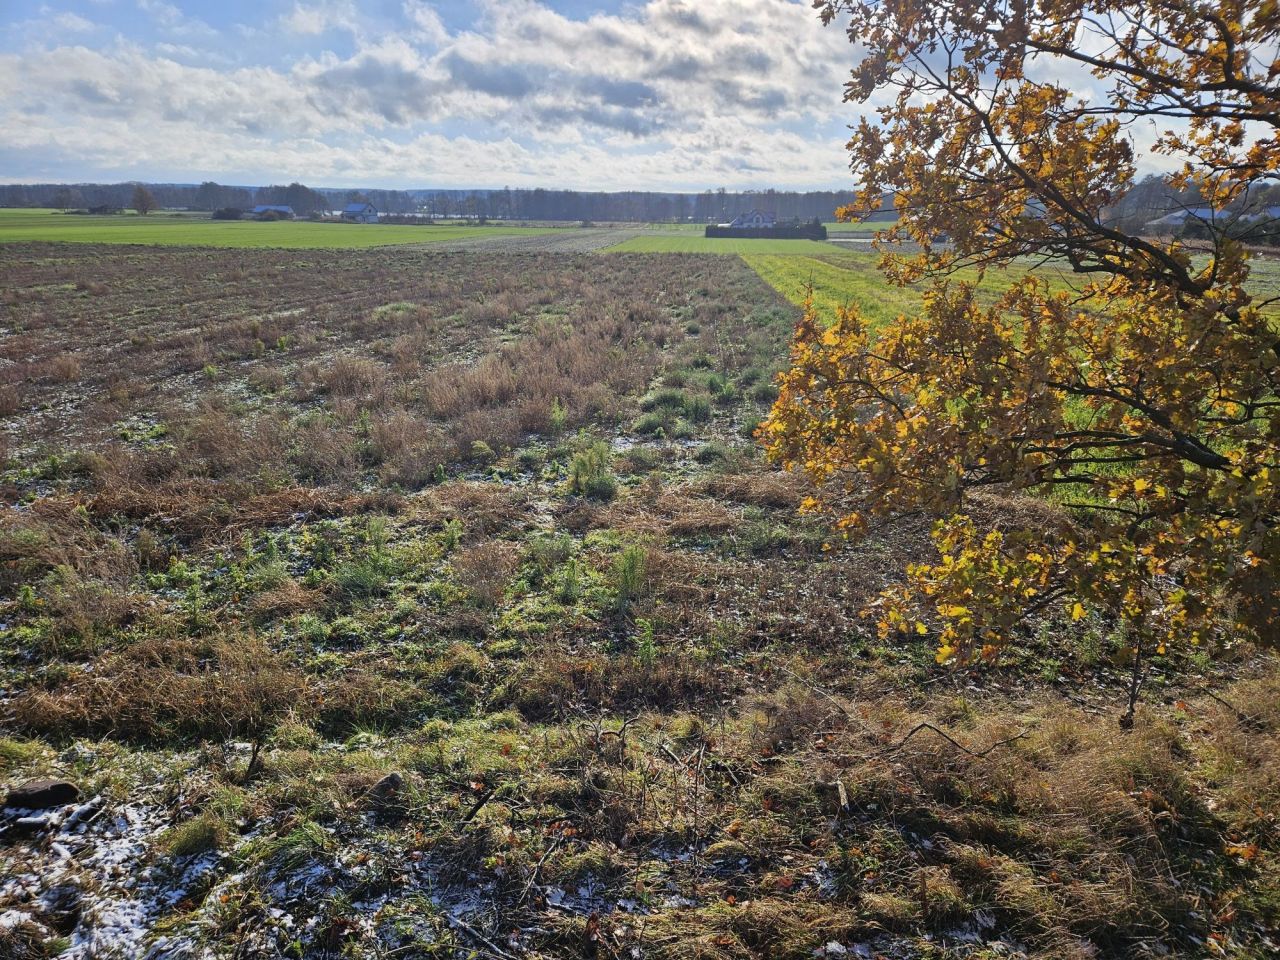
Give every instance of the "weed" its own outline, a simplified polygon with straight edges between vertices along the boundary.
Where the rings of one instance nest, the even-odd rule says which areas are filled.
[[[647,668],[652,667],[657,658],[658,649],[655,638],[655,629],[653,621],[647,618],[637,618],[636,623],[637,633],[635,643],[636,656],[641,665]]]
[[[564,432],[567,421],[567,410],[559,398],[554,398],[550,410],[548,426],[550,432],[554,435],[558,435]]]
[[[617,495],[617,482],[610,471],[611,452],[608,445],[602,441],[597,441],[575,453],[570,465],[569,489],[573,493],[592,499],[604,501],[612,500]]]
[[[613,579],[617,606],[620,612],[626,613],[634,602],[645,593],[647,582],[647,559],[645,550],[638,545],[632,544],[624,547],[615,560],[613,568]]]

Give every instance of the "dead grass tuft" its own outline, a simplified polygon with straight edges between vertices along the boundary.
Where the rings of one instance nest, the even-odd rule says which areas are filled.
[[[110,736],[133,741],[162,742],[177,738],[195,738],[222,741],[233,738],[262,739],[285,714],[307,708],[310,684],[299,670],[252,635],[201,640],[146,640],[102,656],[87,670],[48,690],[34,689],[19,695],[12,703],[18,727],[58,738]]]

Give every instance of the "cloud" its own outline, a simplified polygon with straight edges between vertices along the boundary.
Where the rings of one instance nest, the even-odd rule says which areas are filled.
[[[87,172],[188,179],[199,176],[335,178],[378,184],[560,184],[584,188],[834,185],[847,178],[842,126],[857,116],[841,102],[841,86],[855,55],[841,30],[821,27],[807,3],[794,0],[652,0],[615,13],[572,18],[534,0],[479,0],[466,26],[447,26],[434,3],[405,0],[386,23],[344,0],[297,3],[275,23],[300,45],[255,64],[231,43],[205,47],[195,43],[78,44],[0,53],[0,86],[9,91],[0,110],[6,129],[23,128],[4,156],[29,180],[36,170],[80,161]],[[137,0],[165,33],[197,29],[177,8],[160,0]],[[347,33],[342,54],[326,48],[319,38],[337,29]],[[270,23],[241,30],[247,43]]]
[[[163,0],[137,0],[138,9],[148,14],[157,26],[170,35],[191,38],[211,39],[219,33],[206,22],[198,18],[186,15],[180,8]]]
[[[448,40],[449,34],[438,12],[432,5],[421,0],[404,0],[403,9],[406,18],[412,26],[410,37],[414,42],[432,46],[442,45]]]
[[[280,18],[280,25],[286,30],[296,34],[307,36],[316,36],[335,29],[353,31],[356,27],[356,12],[353,4],[347,0],[326,0],[326,2],[310,3],[295,3],[291,11]]]
[[[73,12],[60,12],[53,16],[50,22],[58,31],[77,33],[90,32],[97,29],[97,24]]]

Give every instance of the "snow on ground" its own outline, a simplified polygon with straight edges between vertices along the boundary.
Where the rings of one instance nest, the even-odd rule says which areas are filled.
[[[0,822],[25,836],[0,849],[0,924],[10,927],[28,923],[67,937],[70,947],[59,956],[68,960],[89,960],[111,953],[140,957],[147,953],[146,944],[158,920],[183,898],[185,889],[216,865],[216,854],[193,858],[177,876],[164,875],[150,862],[154,838],[168,827],[168,816],[161,807],[134,802],[109,811],[101,797],[39,813],[5,809]],[[170,949],[183,945],[170,941]]]

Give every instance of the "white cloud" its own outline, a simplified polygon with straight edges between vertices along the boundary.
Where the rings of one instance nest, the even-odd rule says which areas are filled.
[[[356,12],[353,4],[347,0],[323,0],[323,2],[304,3],[296,2],[291,11],[279,18],[281,26],[288,31],[303,36],[317,36],[334,29],[354,31],[356,27]]]
[[[51,24],[60,31],[80,33],[89,32],[97,29],[97,25],[91,21],[75,13],[63,11],[51,17]]]
[[[447,42],[449,34],[436,8],[430,3],[419,0],[405,0],[403,7],[404,14],[413,28],[409,38],[415,42],[435,47]]]
[[[199,18],[189,16],[176,6],[163,0],[137,0],[138,9],[150,15],[155,24],[168,34],[182,37],[211,39],[219,33],[207,23]]]
[[[66,46],[0,55],[0,86],[8,91],[0,112],[6,130],[21,130],[0,153],[8,165],[27,156],[32,169],[78,162],[86,169],[134,176],[179,177],[247,175],[407,185],[559,184],[583,188],[833,185],[848,177],[840,125],[856,117],[841,101],[841,85],[856,54],[839,28],[822,28],[807,3],[790,0],[651,0],[624,13],[572,19],[532,0],[480,0],[472,27],[450,33],[432,2],[402,0],[399,30],[377,29],[344,0],[295,4],[280,23],[302,38],[348,30],[355,48],[343,56],[321,50],[262,66],[227,66],[216,54],[194,60],[199,44]],[[162,0],[136,0],[170,33],[190,27],[190,20]]]

